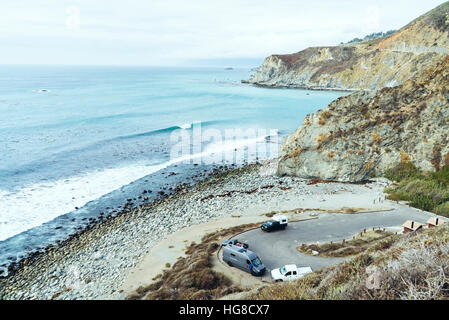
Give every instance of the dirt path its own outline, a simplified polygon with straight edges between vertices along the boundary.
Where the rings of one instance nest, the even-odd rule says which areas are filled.
[[[204,224],[192,226],[174,233],[161,241],[160,243],[153,247],[151,251],[135,269],[131,270],[121,289],[127,294],[141,286],[151,284],[153,278],[162,272],[168,262],[171,266],[176,262],[178,257],[185,257],[185,247],[192,242],[199,243],[206,234],[214,232],[218,230],[245,224],[261,222],[267,219],[259,215],[254,216],[248,216],[237,218],[229,217],[209,222]]]
[[[254,214],[241,217],[229,217],[190,227],[179,231],[162,240],[158,245],[156,245],[137,267],[131,270],[121,289],[127,295],[136,289],[141,286],[146,286],[152,283],[154,277],[161,273],[168,262],[171,266],[177,261],[178,257],[185,257],[185,247],[192,242],[200,243],[203,236],[221,229],[225,229],[241,225],[255,223],[262,223],[270,218],[260,214]],[[235,283],[241,285],[242,288],[251,288],[258,284],[262,283],[259,278],[248,276],[248,274],[235,268],[230,268],[219,261],[216,254],[211,258],[214,265],[214,270],[226,274]],[[315,219],[307,214],[292,214],[286,214],[291,217],[291,221],[297,221]]]
[[[385,196],[382,192],[388,183],[382,180],[364,185],[357,185],[333,183],[328,184],[324,183],[312,184],[302,180],[287,182],[289,178],[265,177],[263,173],[255,175],[259,180],[253,183],[268,187],[260,189],[258,193],[237,193],[227,198],[217,197],[217,192],[207,190],[201,198],[207,199],[200,203],[208,206],[209,210],[216,208],[215,214],[222,217],[207,223],[192,226],[178,231],[163,239],[146,254],[138,265],[130,270],[123,284],[120,289],[125,296],[141,286],[146,286],[152,283],[157,275],[161,274],[168,264],[173,265],[179,257],[184,257],[186,248],[192,242],[199,243],[204,235],[220,230],[246,224],[261,223],[269,219],[265,214],[274,212],[293,211],[289,213],[289,221],[316,218],[314,213],[308,209],[337,212],[348,208],[357,211],[372,211],[393,209],[400,205],[385,200]],[[225,274],[242,287],[250,287],[255,284],[254,279],[243,272],[234,268],[230,268],[222,264],[217,260],[215,264],[216,270]],[[246,178],[241,181],[237,177],[228,190],[247,190],[238,186],[245,184]],[[222,185],[219,190],[225,190]],[[353,216],[348,213],[347,218]]]

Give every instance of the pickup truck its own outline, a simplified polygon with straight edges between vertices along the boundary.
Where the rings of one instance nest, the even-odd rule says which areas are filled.
[[[232,245],[244,248],[244,249],[248,249],[249,247],[249,245],[245,243],[241,242],[240,243],[237,239],[234,239],[230,240],[226,240],[222,241],[222,246]]]
[[[275,216],[269,221],[261,225],[261,230],[264,231],[268,232],[278,230],[284,230],[288,225],[288,218],[285,216]]]
[[[312,272],[312,269],[309,267],[302,267],[298,268],[296,265],[286,265],[282,267],[271,271],[271,277],[273,281],[278,282],[293,281],[301,278],[305,275]]]

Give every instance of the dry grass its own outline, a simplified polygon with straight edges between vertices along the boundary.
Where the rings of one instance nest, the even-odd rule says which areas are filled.
[[[310,125],[310,121],[309,118],[306,118],[304,121],[304,126],[306,127]]]
[[[312,273],[295,282],[269,286],[261,289],[250,298],[255,299],[263,299],[276,300],[291,299],[371,300],[404,299],[427,300],[449,299],[449,225],[431,229],[416,233],[412,233],[390,240],[386,240],[356,256],[352,259],[341,264]]]
[[[400,155],[401,159],[401,163],[406,163],[410,161],[410,157],[407,153],[401,152]]]
[[[318,256],[327,257],[345,257],[358,254],[370,248],[375,246],[381,242],[389,239],[393,239],[394,235],[391,233],[380,230],[376,230],[363,233],[351,240],[338,242],[334,242],[322,244],[303,244],[297,248],[301,253],[312,255],[312,251],[319,252]]]
[[[295,149],[292,153],[291,153],[287,155],[288,156],[286,157],[293,158],[293,160],[296,164],[296,158],[300,156],[303,150],[300,148]]]
[[[375,143],[380,144],[382,140],[379,134],[375,133],[372,136],[372,141]]]
[[[371,160],[365,164],[365,170],[368,171],[371,169],[374,163],[374,160]]]
[[[330,118],[331,116],[330,112],[326,110],[324,111],[320,114],[320,116],[318,122],[321,126],[324,126],[326,124],[326,120]]]
[[[364,208],[363,208],[343,207],[341,210],[333,211],[331,212],[336,212],[346,214],[358,214],[362,212],[366,212],[368,210]]]
[[[317,143],[320,144],[322,143],[325,138],[326,137],[322,134],[324,133],[320,133],[316,139]]]
[[[211,262],[211,257],[217,250],[222,239],[258,226],[258,224],[247,224],[218,231],[204,236],[199,244],[192,242],[186,251],[186,257],[180,257],[170,268],[165,270],[159,275],[153,279],[154,282],[147,286],[140,287],[133,293],[126,298],[129,300],[143,299],[154,300],[203,300],[218,299],[223,296],[244,290],[232,284],[231,280],[224,275],[213,270],[213,266]],[[170,267],[169,263],[166,267]]]
[[[264,214],[266,216],[270,218],[277,214],[279,212],[273,211],[272,212]]]
[[[334,182],[330,180],[316,179],[312,179],[306,184],[309,185],[313,185],[321,183],[330,183]]]

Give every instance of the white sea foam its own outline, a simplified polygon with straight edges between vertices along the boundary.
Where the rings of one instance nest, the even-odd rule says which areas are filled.
[[[87,203],[130,183],[174,164],[195,159],[203,160],[213,154],[232,151],[262,142],[265,137],[254,139],[246,139],[235,141],[227,141],[220,143],[212,143],[203,152],[191,155],[184,155],[161,164],[152,166],[138,165],[109,169],[89,173],[52,182],[34,184],[24,187],[14,194],[0,189],[0,241],[52,220],[59,216],[72,211],[77,207],[81,208]]]
[[[187,123],[182,125],[179,127],[182,129],[190,129],[192,127],[192,123]]]
[[[40,225],[68,212],[72,211],[77,207],[81,207],[90,201],[97,199],[101,196],[154,172],[162,169],[166,164],[155,166],[144,166],[140,165],[128,167],[109,169],[102,171],[87,173],[83,175],[60,180],[49,183],[42,183],[30,185],[23,188],[17,192],[11,193],[0,189],[0,241],[27,230]]]

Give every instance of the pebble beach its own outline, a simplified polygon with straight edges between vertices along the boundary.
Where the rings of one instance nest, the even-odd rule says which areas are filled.
[[[381,180],[365,184],[323,183],[314,185],[307,180],[291,177],[279,177],[275,175],[277,162],[273,160],[258,164],[251,164],[238,169],[225,168],[216,172],[193,186],[178,185],[175,193],[158,199],[152,203],[124,211],[116,216],[94,224],[87,229],[71,237],[57,246],[50,247],[43,253],[21,262],[20,267],[7,277],[0,279],[0,299],[90,299],[123,299],[127,296],[120,288],[131,270],[139,264],[153,247],[167,236],[185,228],[229,216],[250,214],[255,212],[268,213],[272,210],[290,210],[296,208],[310,209],[314,204],[324,209],[339,208],[343,207],[348,194],[357,195],[352,202],[353,206],[365,204],[365,208],[377,197],[381,197],[383,188],[387,185],[387,181]]]

